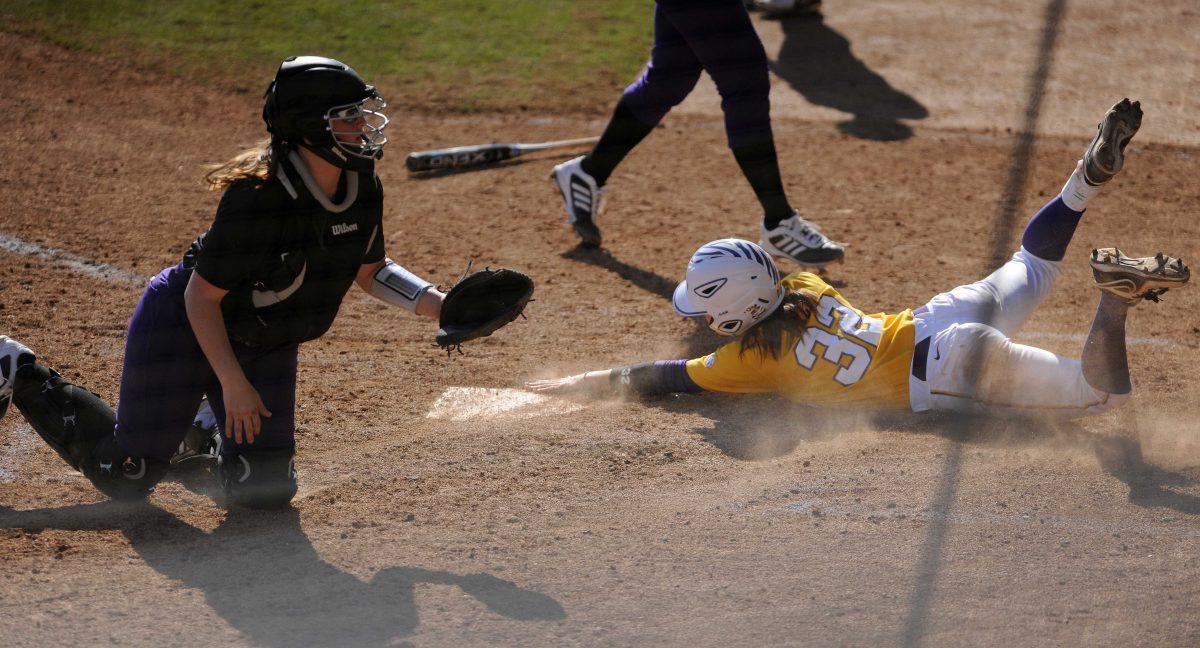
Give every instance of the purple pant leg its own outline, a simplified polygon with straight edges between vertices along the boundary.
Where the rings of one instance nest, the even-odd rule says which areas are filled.
[[[163,271],[152,280],[139,302],[129,324],[117,415],[116,438],[121,447],[132,454],[167,460],[175,453],[193,421],[201,399],[207,394],[219,422],[223,427],[225,415],[220,385],[196,339],[186,315],[182,296],[192,272],[177,266]],[[264,417],[262,431],[253,448],[294,447],[294,409],[298,350],[296,345],[272,349],[254,349],[234,343],[233,349],[245,374],[274,416]],[[228,439],[223,449],[225,454],[237,454],[240,446]]]
[[[684,37],[673,26],[660,6],[656,6],[654,17],[654,40],[650,59],[640,77],[624,91],[623,101],[638,120],[649,125],[658,124],[670,109],[682,102],[696,85],[702,71],[702,66]]]
[[[163,271],[152,280],[136,306],[128,328],[117,413],[116,440],[123,449],[132,454],[166,460],[174,453],[188,430],[212,373],[187,320],[182,296],[191,272],[177,266]]]
[[[769,110],[769,74],[765,51],[741,0],[657,0],[655,17],[655,42],[650,61],[643,75],[625,91],[624,99],[637,118],[648,124],[656,124],[675,105],[682,101],[694,86],[701,69],[709,73],[721,96],[728,142],[731,148],[763,143],[772,139]]]
[[[252,349],[235,345],[235,352],[244,373],[272,415],[261,419],[260,433],[253,444],[238,444],[230,437],[225,438],[222,448],[222,456],[234,456],[246,449],[269,449],[294,447],[296,381],[298,357],[298,345],[292,345],[265,350]],[[224,427],[226,413],[223,403],[223,394],[219,382],[214,379],[208,390],[209,401],[220,425]]]

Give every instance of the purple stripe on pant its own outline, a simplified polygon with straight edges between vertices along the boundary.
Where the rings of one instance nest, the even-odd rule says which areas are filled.
[[[772,139],[769,111],[769,88],[768,64],[764,48],[751,22],[742,0],[657,0],[654,18],[654,42],[650,60],[641,76],[624,91],[624,102],[638,119],[647,124],[656,124],[691,92],[703,71],[708,72],[721,95],[728,143],[733,148],[762,143]]]
[[[129,324],[117,415],[116,438],[119,445],[131,454],[167,460],[175,452],[190,426],[202,398],[206,393],[217,419],[223,426],[225,415],[220,384],[198,343],[186,315],[183,294],[193,271],[176,266],[164,270],[153,278],[138,303]],[[247,377],[273,415],[262,419],[262,432],[252,446],[238,445],[228,437],[221,453],[234,456],[244,447],[261,448],[294,447],[294,415],[298,345],[260,349],[233,343],[233,349]]]

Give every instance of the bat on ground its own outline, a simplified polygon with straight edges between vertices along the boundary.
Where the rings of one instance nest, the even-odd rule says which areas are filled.
[[[409,172],[416,172],[481,166],[517,157],[526,153],[552,149],[572,147],[597,142],[599,137],[582,138],[533,143],[487,144],[413,152],[406,157],[405,164]]]

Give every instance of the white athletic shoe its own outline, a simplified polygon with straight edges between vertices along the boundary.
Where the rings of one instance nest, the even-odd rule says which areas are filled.
[[[207,396],[205,396],[187,433],[175,453],[170,459],[170,464],[174,469],[185,463],[197,466],[214,466],[220,454],[223,438],[215,414],[212,409]]]
[[[0,419],[4,415],[11,401],[19,359],[24,355],[29,355],[31,359],[35,356],[34,352],[26,346],[6,336],[0,335]]]
[[[584,247],[599,247],[601,243],[601,236],[595,221],[603,209],[606,191],[596,183],[595,179],[580,168],[583,155],[553,167],[550,179],[562,197],[567,215],[567,221],[579,236]]]
[[[821,0],[750,0],[748,8],[761,11],[766,17],[780,17],[792,15],[807,15],[820,13]]]
[[[844,245],[831,240],[820,232],[816,225],[805,220],[797,212],[780,222],[777,227],[767,231],[765,226],[761,226],[760,246],[772,256],[786,258],[801,266],[818,267],[842,259],[844,255]]]

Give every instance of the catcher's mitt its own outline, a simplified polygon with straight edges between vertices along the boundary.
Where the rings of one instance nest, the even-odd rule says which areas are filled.
[[[520,315],[532,296],[534,285],[529,277],[519,272],[507,269],[487,269],[472,273],[468,271],[449,291],[442,302],[436,339],[438,345],[449,350],[473,339],[488,336]]]

